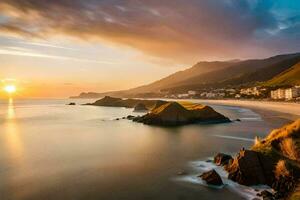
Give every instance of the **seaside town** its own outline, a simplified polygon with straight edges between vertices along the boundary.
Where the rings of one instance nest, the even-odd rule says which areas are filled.
[[[190,90],[185,93],[171,94],[165,91],[164,98],[185,99],[189,98],[198,99],[223,99],[227,98],[234,99],[262,99],[276,101],[300,101],[300,85],[298,86],[289,87],[281,88],[274,88],[259,86],[255,87],[243,88],[232,88],[210,89]]]

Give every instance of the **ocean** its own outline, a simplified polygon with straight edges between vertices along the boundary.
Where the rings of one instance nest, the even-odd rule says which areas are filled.
[[[234,154],[242,148],[250,147],[253,143],[255,136],[264,137],[271,129],[279,127],[278,123],[266,122],[257,113],[245,108],[226,106],[213,106],[216,110],[232,119],[241,118],[241,122],[218,124],[198,124],[179,127],[167,128],[145,125],[124,119],[114,120],[129,115],[138,115],[142,113],[134,113],[132,109],[108,107],[82,106],[78,104],[91,102],[95,100],[74,100],[78,105],[72,106],[65,105],[71,101],[63,98],[62,100],[0,100],[0,200],[123,200],[223,200],[227,199],[234,200],[253,198],[253,189],[242,187],[226,179],[226,175],[221,169],[217,168],[225,182],[224,186],[219,188],[209,187],[197,177],[201,172],[215,167],[212,163],[206,162],[219,152]],[[186,172],[186,176],[177,174],[182,171]]]

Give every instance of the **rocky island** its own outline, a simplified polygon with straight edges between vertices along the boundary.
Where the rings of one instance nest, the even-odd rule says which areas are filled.
[[[282,199],[293,200],[300,199],[300,184],[299,180],[300,176],[300,118],[298,120],[281,128],[273,130],[265,139],[256,139],[255,143],[249,150],[242,149],[235,158],[231,158],[231,156],[224,154],[218,154],[213,161],[218,165],[222,165],[228,173],[228,178],[240,184],[249,186],[256,185],[268,185],[276,192],[272,193],[264,191],[258,195],[266,199]],[[220,184],[220,182],[217,174],[210,171],[205,173],[200,177],[208,183]]]
[[[153,100],[135,99],[125,99],[107,96],[106,96],[101,99],[98,100],[93,103],[84,104],[87,105],[101,106],[116,107],[134,108],[137,106],[139,106],[140,107],[136,109],[138,109],[142,107],[148,110],[149,110],[153,109],[156,105],[158,103],[166,103],[166,101],[158,100]]]
[[[146,124],[152,125],[169,126],[175,126],[195,123],[206,122],[212,122],[216,123],[225,122],[231,122],[228,118],[217,112],[210,107],[199,104],[188,103],[168,102],[152,110],[148,113],[140,117],[133,118],[133,121],[140,122]]]
[[[116,98],[107,96],[90,104],[85,104],[88,105],[100,106],[119,107],[134,108],[134,111],[149,111],[146,115],[136,117],[132,116],[126,118],[134,121],[150,125],[169,126],[175,126],[188,124],[199,123],[213,123],[230,122],[230,119],[221,114],[217,112],[212,108],[208,106],[202,105],[197,103],[185,102],[170,102],[159,100],[130,99],[126,99]]]

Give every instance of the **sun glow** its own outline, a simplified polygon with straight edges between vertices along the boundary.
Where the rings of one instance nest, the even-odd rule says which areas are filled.
[[[9,94],[15,93],[16,91],[16,86],[14,85],[7,85],[5,86],[4,87],[4,91],[8,93]]]

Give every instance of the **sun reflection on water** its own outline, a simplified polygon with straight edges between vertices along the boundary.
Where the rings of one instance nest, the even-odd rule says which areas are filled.
[[[5,126],[4,130],[6,142],[8,149],[9,155],[13,162],[19,162],[22,157],[23,153],[23,149],[22,142],[20,138],[19,131],[17,123],[15,110],[14,103],[12,98],[10,98],[8,102],[7,113],[6,115]]]

